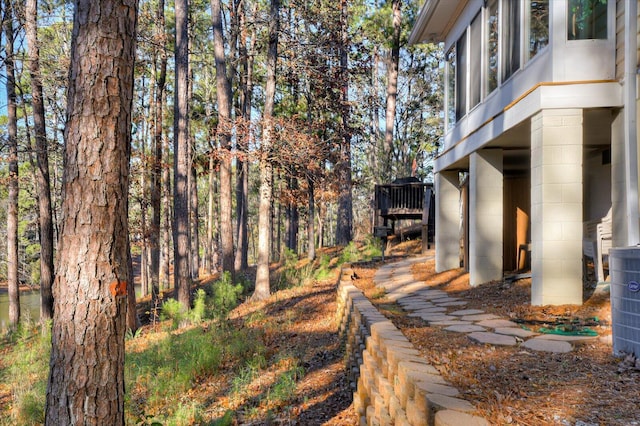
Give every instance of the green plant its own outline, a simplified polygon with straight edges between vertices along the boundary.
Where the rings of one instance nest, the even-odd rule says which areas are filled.
[[[271,388],[268,393],[268,400],[280,404],[288,401],[294,398],[297,382],[304,374],[304,369],[299,366],[294,366],[292,369],[285,371]]]
[[[212,284],[212,297],[211,308],[213,316],[217,318],[225,318],[231,310],[237,306],[239,298],[243,292],[243,284],[233,284],[230,272],[224,272],[221,278]]]
[[[323,280],[328,278],[331,273],[330,262],[330,257],[324,253],[319,260],[319,265],[315,272],[315,278],[319,280]]]
[[[187,311],[180,302],[172,298],[168,299],[162,304],[161,319],[164,320],[170,319],[172,321],[172,325],[174,329],[178,328],[182,322],[186,317]]]
[[[46,395],[46,386],[49,368],[48,368],[51,344],[50,326],[46,325],[41,328],[31,321],[25,321],[14,335],[14,344],[12,349],[5,360],[8,367],[2,374],[2,381],[10,386],[12,395],[11,424],[40,424],[44,422],[44,411]]]
[[[363,247],[362,252],[365,258],[370,259],[374,257],[378,257],[382,255],[382,251],[380,241],[380,239],[375,237],[369,233],[365,238]]]
[[[357,262],[360,258],[360,254],[356,245],[352,240],[348,245],[344,247],[339,258],[338,263],[340,265],[346,263]]]
[[[196,424],[200,424],[202,420],[201,410],[198,404],[193,402],[188,403],[184,403],[180,402],[178,406],[172,416],[168,417],[166,423],[167,426],[186,426]]]
[[[224,415],[220,418],[213,421],[210,425],[211,426],[231,426],[234,424],[234,420],[235,412],[231,410],[227,410]]]
[[[193,308],[189,312],[189,318],[193,324],[197,324],[201,323],[205,319],[206,313],[206,292],[202,289],[198,289],[195,294]]]
[[[126,332],[125,333],[125,340],[130,340],[138,338],[141,334],[142,332],[142,328],[138,328],[134,334],[130,328],[127,328]]]
[[[222,360],[222,345],[215,344],[217,337],[210,332],[204,333],[200,327],[177,335],[171,334],[156,344],[141,352],[128,354],[125,366],[126,389],[142,388],[146,391],[145,399],[149,405],[164,404],[177,399],[192,386],[199,377],[215,374]],[[139,409],[133,405],[132,401],[127,401],[129,411],[140,417]]]
[[[308,263],[303,266],[298,266],[299,259],[296,253],[289,249],[285,249],[282,259],[282,263],[283,265],[274,286],[274,290],[286,289],[305,284],[314,277],[315,272],[312,263]]]

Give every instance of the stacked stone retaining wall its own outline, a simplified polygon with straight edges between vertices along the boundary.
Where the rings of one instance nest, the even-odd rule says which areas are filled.
[[[483,419],[473,415],[475,407],[467,401],[456,397],[458,393],[457,389],[447,384],[437,370],[424,359],[412,344],[392,322],[382,315],[360,290],[352,284],[353,270],[349,267],[343,267],[338,285],[337,316],[341,336],[346,342],[346,366],[354,394],[354,407],[360,419],[360,426],[394,425],[401,426],[451,426],[455,425],[480,426],[489,424]]]

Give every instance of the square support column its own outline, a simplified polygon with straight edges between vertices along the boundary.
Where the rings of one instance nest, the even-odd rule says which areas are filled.
[[[441,272],[460,267],[460,228],[461,227],[459,177],[457,171],[442,171],[435,174],[435,191],[436,199],[435,203],[436,217],[435,224],[436,272]]]
[[[503,151],[496,149],[486,149],[470,154],[469,233],[469,261],[470,285],[474,286],[494,280],[502,279],[503,273],[503,222],[504,210],[503,203],[504,193],[503,170]]]
[[[612,241],[613,247],[624,247],[632,244],[629,240],[629,229],[630,219],[628,206],[631,200],[628,199],[628,191],[629,185],[627,173],[627,161],[633,161],[627,158],[625,135],[624,110],[619,110],[613,113],[613,119],[611,129],[611,172],[612,184],[611,189],[612,213],[612,217],[614,225],[612,231]]]
[[[582,304],[582,265],[583,209],[583,111],[579,109],[566,109],[564,110],[543,110],[531,118],[531,191],[532,267],[532,305]]]

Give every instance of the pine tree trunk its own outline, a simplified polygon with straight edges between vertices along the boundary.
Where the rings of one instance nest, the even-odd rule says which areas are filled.
[[[277,56],[280,0],[271,0],[269,27],[269,42],[267,56],[267,77],[265,91],[265,103],[263,117],[263,134],[260,158],[260,190],[258,236],[258,257],[255,287],[251,300],[264,300],[270,296],[270,274],[269,267],[271,216],[271,204],[273,180],[273,170],[270,157],[274,135],[273,117],[276,83]]]
[[[130,0],[93,2],[89,0],[78,0],[76,4],[71,52],[70,82],[67,99],[67,123],[65,129],[64,197],[62,206],[61,231],[54,291],[55,302],[52,335],[52,347],[46,406],[46,425],[124,425],[124,343],[128,285],[131,281],[128,262],[128,191],[129,161],[131,146],[131,118],[137,3]]]
[[[401,27],[401,0],[392,0],[393,24],[393,34],[391,54],[388,64],[387,91],[386,104],[385,131],[383,177],[383,181],[390,181],[392,177],[392,158],[395,116],[396,112],[398,74]]]
[[[196,165],[192,162],[190,169],[190,207],[191,239],[191,278],[196,281],[199,277],[200,261],[199,252],[199,219],[198,200],[197,177]],[[195,150],[195,148],[192,143],[193,150]]]
[[[172,190],[171,183],[171,172],[170,167],[163,166],[162,177],[162,199],[163,225],[161,228],[161,237],[162,241],[161,248],[161,269],[159,285],[159,292],[169,288],[170,286],[170,278],[171,250],[172,224],[173,222],[171,204],[171,194]],[[169,139],[164,137],[162,143],[164,156],[169,156]],[[168,160],[162,164],[169,164]]]
[[[40,241],[41,250],[40,255],[40,295],[41,299],[40,314],[40,319],[43,324],[53,318],[53,304],[52,287],[54,270],[53,265],[53,230],[48,153],[48,146],[46,136],[45,116],[42,84],[39,61],[39,43],[37,37],[37,0],[27,0],[25,13],[26,19],[25,31],[26,31],[32,95],[33,123],[35,138],[37,166],[35,170],[38,196]]]
[[[336,222],[336,245],[347,245],[352,239],[352,225],[353,221],[352,200],[351,159],[351,137],[349,124],[350,112],[348,101],[349,90],[348,85],[348,33],[347,29],[348,23],[348,4],[347,0],[341,0],[341,25],[342,31],[340,49],[340,62],[342,85],[342,138],[340,146],[340,156],[338,165],[336,166],[339,184],[338,207]]]
[[[176,0],[175,5],[176,23],[175,74],[174,129],[174,211],[173,230],[174,262],[174,291],[177,299],[186,309],[190,308],[191,295],[190,286],[190,269],[189,265],[190,257],[189,218],[189,191],[188,184],[189,162],[188,111],[188,101],[187,97],[188,87],[188,0]]]
[[[253,76],[254,50],[256,39],[254,25],[249,38],[247,32],[246,15],[244,11],[245,2],[238,8],[241,41],[239,49],[242,74],[240,79],[241,85],[241,118],[245,125],[241,131],[239,151],[248,153],[248,145],[251,138],[251,112],[253,88]],[[238,236],[235,266],[236,271],[248,269],[248,251],[249,247],[248,230],[248,199],[249,177],[249,160],[245,158],[238,161],[238,170],[236,191],[237,207],[237,232]],[[250,38],[249,48],[247,50],[245,39]]]
[[[155,97],[153,101],[154,121],[153,164],[151,178],[151,197],[152,221],[149,235],[151,251],[151,277],[152,297],[155,302],[160,290],[160,258],[161,248],[160,244],[161,210],[162,179],[163,167],[163,126],[165,86],[166,82],[167,63],[165,25],[164,0],[159,0],[156,13],[156,29],[157,38],[163,44],[159,46],[160,60],[160,69],[157,73]]]
[[[7,211],[7,271],[9,306],[9,325],[12,330],[17,329],[20,319],[19,271],[18,266],[19,255],[18,242],[18,208],[19,186],[18,150],[17,129],[17,109],[15,80],[14,55],[13,47],[14,41],[13,17],[14,13],[12,4],[12,0],[5,0],[5,19],[4,23],[5,49],[6,55],[5,60],[7,107],[7,114],[9,169]]]
[[[207,219],[206,239],[204,255],[204,266],[206,271],[210,274],[214,272],[214,268],[215,266],[213,262],[214,244],[213,238],[214,234],[214,224],[215,220],[214,211],[214,200],[215,194],[214,190],[215,176],[215,162],[214,157],[210,151],[209,159],[208,182]]]
[[[220,170],[220,231],[222,251],[222,270],[234,274],[234,258],[232,212],[231,157],[231,103],[232,99],[231,86],[227,76],[220,0],[211,0],[213,27],[215,60],[216,64],[216,72],[218,115],[218,134],[222,151]]]
[[[307,229],[308,259],[313,261],[316,257],[315,244],[315,202],[314,183],[312,178],[309,176],[307,177],[308,189],[308,200]]]

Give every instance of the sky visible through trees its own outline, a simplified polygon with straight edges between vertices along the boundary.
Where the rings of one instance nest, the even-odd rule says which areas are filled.
[[[237,273],[258,261],[260,161],[266,161],[270,166],[271,196],[268,230],[270,261],[278,261],[287,250],[313,257],[315,248],[364,239],[371,231],[373,186],[383,176],[387,181],[411,175],[414,162],[418,179],[429,181],[442,130],[440,46],[429,45],[407,48],[406,39],[422,1],[344,0],[338,9],[335,1],[282,0],[279,5],[274,107],[269,126],[273,126],[272,142],[264,146],[265,109],[271,2],[254,0],[218,1],[221,12],[222,62],[216,61],[212,13],[214,1],[192,0],[188,10],[188,58],[186,87],[176,87],[175,71],[176,5],[173,1],[141,0],[139,6],[132,111],[132,134],[129,185],[129,225],[132,256],[140,266],[141,281],[137,289],[138,297],[170,289],[174,281],[167,276],[173,271],[175,221],[186,215],[189,258],[180,270],[190,279],[224,269]],[[65,123],[74,5],[60,0],[38,1],[37,30],[45,112],[46,146],[49,159],[54,248],[57,254],[60,233]],[[37,287],[40,279],[40,236],[38,217],[33,100],[25,26],[27,1],[18,1],[10,18],[3,6],[2,17],[13,21],[16,80],[19,178],[18,217],[19,283]],[[8,169],[6,73],[3,65],[0,92],[0,284],[7,281],[7,195]],[[174,207],[175,100],[187,96],[186,121],[186,183],[177,188],[185,209],[176,219]],[[386,114],[389,70],[395,69],[393,53],[399,44],[395,113]],[[215,84],[220,71],[224,69],[230,90],[228,118],[220,118],[220,85]],[[7,61],[6,34],[2,33],[2,65]],[[160,91],[163,60],[167,66]],[[401,15],[394,28],[394,10]],[[345,188],[345,169],[351,181]]]

